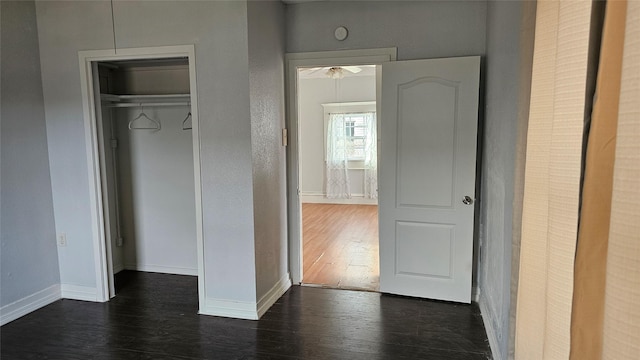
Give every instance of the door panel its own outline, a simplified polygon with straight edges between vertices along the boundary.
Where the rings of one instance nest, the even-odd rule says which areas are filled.
[[[480,57],[475,57],[393,62],[382,64],[382,84],[379,157],[380,161],[379,203],[380,223],[380,291],[389,293],[469,303],[471,299],[474,211],[475,205],[461,202],[466,195],[475,200],[475,183],[479,73]]]
[[[396,260],[397,267],[396,274],[401,275],[424,277],[451,278],[451,246],[453,242],[453,227],[450,225],[419,223],[415,222],[402,222],[400,221],[396,223]],[[430,256],[430,261],[423,261],[428,256]]]
[[[398,87],[398,110],[397,114],[398,128],[397,142],[398,148],[398,206],[445,207],[452,207],[453,160],[455,137],[455,106],[457,95],[457,84],[445,84],[442,80],[435,78],[423,78]],[[420,116],[412,116],[421,113],[425,109],[431,109]],[[424,147],[414,145],[423,143]],[[430,186],[422,186],[422,184],[433,184]]]

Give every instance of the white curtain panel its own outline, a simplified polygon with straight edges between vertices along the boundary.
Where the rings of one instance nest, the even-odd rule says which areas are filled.
[[[366,114],[365,122],[367,126],[366,131],[364,169],[364,194],[365,198],[374,199],[378,199],[377,166],[377,137],[376,114],[372,112]]]
[[[337,198],[346,199],[351,198],[351,194],[348,173],[348,159],[345,129],[345,114],[331,114],[329,119],[327,132],[326,147],[326,198]]]
[[[573,277],[578,221],[583,132],[584,126],[585,94],[591,21],[592,2],[588,0],[565,1],[539,0],[537,6],[531,94],[531,105],[528,129],[519,278],[517,305],[515,358],[519,360],[569,359],[571,314],[573,295]]]
[[[612,199],[606,279],[603,348],[603,360],[625,360],[638,359],[640,355],[640,189],[640,105],[640,1],[628,1],[621,83]]]

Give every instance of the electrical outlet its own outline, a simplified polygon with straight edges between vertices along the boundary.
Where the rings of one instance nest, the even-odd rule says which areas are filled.
[[[122,247],[123,245],[123,239],[124,238],[120,237],[116,239],[116,246],[118,247]]]
[[[57,237],[57,242],[59,247],[65,247],[67,244],[66,233],[59,233]]]

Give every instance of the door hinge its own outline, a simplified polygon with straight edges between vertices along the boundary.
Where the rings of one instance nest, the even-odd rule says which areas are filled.
[[[287,128],[283,128],[282,131],[282,146],[287,146],[288,144],[288,132]]]

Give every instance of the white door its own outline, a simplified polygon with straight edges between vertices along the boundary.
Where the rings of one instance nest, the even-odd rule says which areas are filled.
[[[382,64],[382,85],[379,156],[380,292],[443,300],[470,303],[472,271],[477,130],[480,56],[442,59],[391,62]]]
[[[101,98],[101,90],[100,81],[102,76],[100,67],[96,62],[92,62],[93,91],[95,110],[96,129],[98,138],[100,174],[101,178],[103,214],[105,228],[104,229],[106,242],[107,262],[108,298],[115,297],[114,270],[113,254],[116,247],[115,240],[117,236],[116,209],[114,205],[116,201],[116,191],[117,181],[113,174],[118,170],[114,166],[116,163],[115,154],[112,149],[111,139],[116,137],[112,135],[111,117],[110,110],[103,106]]]

